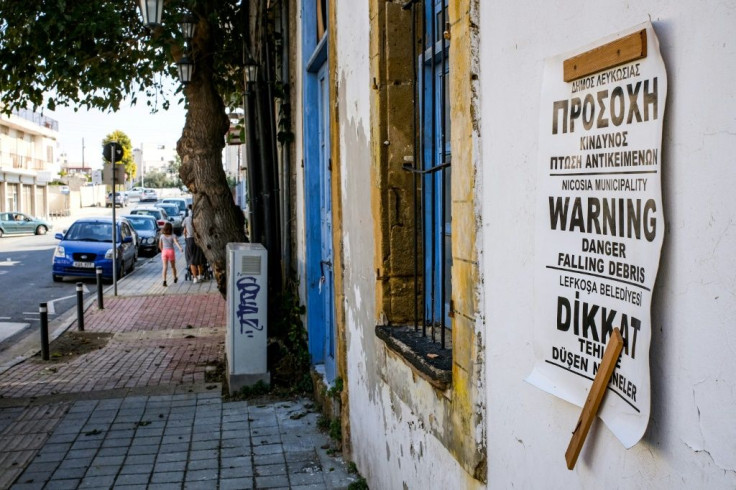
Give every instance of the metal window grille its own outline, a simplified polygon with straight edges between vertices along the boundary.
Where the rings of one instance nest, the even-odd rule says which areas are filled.
[[[414,193],[413,210],[415,229],[413,244],[415,261],[414,268],[414,328],[446,348],[446,332],[450,327],[451,265],[452,261],[450,241],[451,235],[450,177],[451,161],[450,145],[449,48],[447,0],[410,0],[404,4],[404,9],[411,9],[414,83],[414,124],[413,163],[403,168],[413,174]]]

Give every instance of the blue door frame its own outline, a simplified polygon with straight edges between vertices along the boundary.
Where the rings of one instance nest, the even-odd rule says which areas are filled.
[[[316,2],[312,0],[302,0],[303,90],[305,210],[306,246],[306,298],[308,346],[314,365],[324,364],[326,381],[330,383],[335,377],[335,346],[332,229],[329,105],[329,76],[327,58],[327,34],[317,41],[317,21]]]

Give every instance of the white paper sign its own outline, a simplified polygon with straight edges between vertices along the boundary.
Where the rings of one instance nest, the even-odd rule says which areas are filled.
[[[623,350],[598,414],[627,449],[639,441],[647,428],[650,412],[649,352],[651,335],[650,306],[665,229],[661,192],[662,153],[661,146],[667,87],[666,72],[652,23],[646,23],[568,54],[546,60],[542,90],[536,216],[534,369],[526,381],[556,396],[582,407],[584,403],[613,328],[619,327],[625,342]],[[563,60],[646,28],[647,57],[568,82],[563,81]]]

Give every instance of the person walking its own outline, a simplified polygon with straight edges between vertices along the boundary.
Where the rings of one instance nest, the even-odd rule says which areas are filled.
[[[168,264],[171,263],[172,270],[175,284],[178,280],[175,261],[175,245],[180,251],[183,251],[181,246],[178,242],[177,238],[172,233],[173,228],[171,223],[167,222],[164,226],[159,241],[159,246],[162,256],[162,262],[163,286],[167,287],[167,274]]]
[[[187,264],[189,265],[192,277],[195,284],[203,280],[203,253],[201,249],[196,243],[194,236],[193,215],[192,206],[190,203],[188,206],[189,211],[183,223],[186,251],[186,256]]]

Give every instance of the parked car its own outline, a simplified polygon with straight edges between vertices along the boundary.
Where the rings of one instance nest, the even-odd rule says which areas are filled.
[[[185,218],[188,214],[188,204],[186,199],[182,197],[177,198],[163,198],[160,202],[164,203],[173,204],[177,205],[180,213]]]
[[[146,188],[142,187],[133,187],[128,190],[128,195],[130,199],[139,200],[141,196],[143,191]]]
[[[122,192],[115,192],[115,207],[123,207],[128,205],[128,197],[126,193]],[[112,192],[109,192],[106,197],[106,207],[112,207],[113,194]]]
[[[128,220],[133,228],[137,233],[139,238],[138,245],[138,251],[139,255],[146,254],[152,256],[156,255],[159,251],[158,244],[161,229],[158,224],[156,218],[149,215],[137,214],[122,216]]]
[[[43,235],[53,226],[47,221],[18,212],[6,212],[0,214],[0,237],[6,234],[13,234],[34,233],[38,235]]]
[[[155,190],[146,188],[141,191],[140,199],[138,199],[142,202],[149,201],[154,201],[152,202],[158,201],[158,196]]]
[[[61,281],[64,276],[83,277],[96,277],[96,268],[101,266],[103,279],[111,279],[113,274],[113,260],[112,219],[108,217],[92,217],[77,219],[65,233],[57,233],[54,237],[60,241],[53,254],[52,277],[55,282]],[[118,278],[133,269],[137,255],[137,250],[135,244],[134,232],[128,221],[124,219],[117,219],[115,244],[117,248],[116,257],[116,267]]]
[[[177,205],[172,203],[168,203],[156,202],[154,206],[165,210],[169,217],[169,221],[172,223],[173,231],[176,235],[181,235],[183,230],[183,217],[180,213],[179,209]]]
[[[159,208],[154,206],[138,206],[130,211],[130,215],[146,215],[151,216],[155,218],[159,227],[163,227],[166,222],[170,222],[168,214],[163,208]]]

